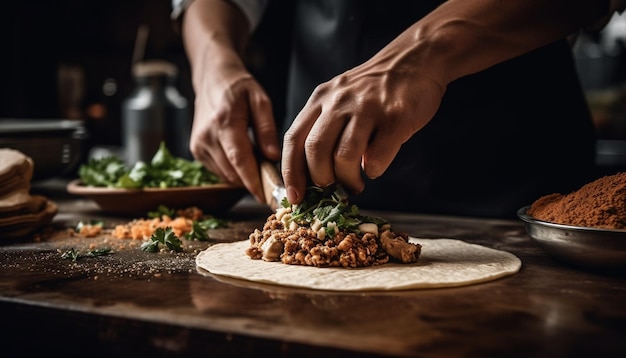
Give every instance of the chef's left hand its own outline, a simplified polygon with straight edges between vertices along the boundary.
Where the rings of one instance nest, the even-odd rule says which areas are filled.
[[[282,173],[289,201],[294,204],[302,202],[309,175],[313,184],[324,187],[337,181],[351,192],[360,193],[365,188],[361,170],[370,178],[376,178],[383,174],[398,152],[402,144],[428,123],[438,109],[445,90],[445,84],[419,68],[401,61],[392,61],[389,57],[377,56],[367,62],[344,73],[317,87],[286,133],[284,139],[282,157]]]

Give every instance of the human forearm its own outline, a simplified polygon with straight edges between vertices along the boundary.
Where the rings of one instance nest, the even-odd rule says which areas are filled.
[[[196,89],[202,81],[202,76],[212,67],[232,68],[236,67],[245,68],[242,57],[249,31],[249,25],[245,17],[237,7],[226,1],[222,0],[195,0],[186,11],[182,26],[182,34],[185,50],[192,69],[192,80]]]
[[[362,174],[372,179],[382,176],[405,142],[429,123],[437,111],[449,83],[459,78],[478,72],[552,42],[599,21],[609,11],[608,0],[449,0],[411,26],[366,62],[347,71],[318,86],[285,134],[283,144],[282,172],[290,202],[299,203],[302,199],[308,182],[307,175],[314,184],[323,186],[337,181],[354,194],[362,192],[365,184]]]
[[[423,73],[431,77],[443,86],[456,79],[482,70],[556,40],[594,23],[608,13],[609,0],[478,0],[474,1],[462,0],[449,0],[411,27],[381,51],[373,60],[392,57],[395,64],[419,67]]]
[[[256,147],[270,160],[279,160],[279,146],[270,98],[246,68],[242,56],[251,27],[247,17],[241,10],[231,3],[223,0],[195,0],[186,10],[182,25],[182,35],[192,72],[192,82],[195,93],[193,125],[190,140],[190,150],[194,157],[225,182],[243,185],[260,201],[264,200],[263,193],[252,141],[249,136],[249,129],[253,130]]]

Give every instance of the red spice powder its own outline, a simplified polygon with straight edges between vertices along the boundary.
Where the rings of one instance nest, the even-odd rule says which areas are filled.
[[[542,221],[576,226],[615,229],[626,229],[626,171],[613,175],[605,176],[585,185],[578,190],[566,195],[555,193],[541,197],[532,204],[527,213],[531,216]]]

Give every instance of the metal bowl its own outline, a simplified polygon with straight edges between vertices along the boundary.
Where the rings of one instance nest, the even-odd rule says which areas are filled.
[[[530,237],[551,256],[564,262],[583,267],[601,269],[621,269],[626,268],[626,230],[608,229],[574,226],[553,223],[535,219],[526,213],[530,206],[525,206],[517,211],[518,217],[525,222],[525,228]]]

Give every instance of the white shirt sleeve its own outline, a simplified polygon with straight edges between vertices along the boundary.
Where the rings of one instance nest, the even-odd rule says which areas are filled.
[[[239,8],[248,20],[250,28],[250,32],[254,31],[258,25],[267,6],[268,0],[224,0],[231,2]],[[171,18],[176,21],[194,0],[172,0],[172,7]]]
[[[596,32],[600,31],[607,26],[607,25],[613,17],[622,14],[626,8],[626,0],[609,0],[609,11],[600,19],[587,28],[585,29]]]

